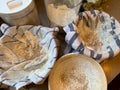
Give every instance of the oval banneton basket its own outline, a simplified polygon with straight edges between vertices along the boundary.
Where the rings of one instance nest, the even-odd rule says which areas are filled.
[[[57,57],[58,49],[58,41],[55,36],[55,32],[58,31],[58,28],[49,28],[41,26],[36,26],[28,25],[17,27],[15,26],[11,27],[7,26],[9,25],[3,24],[1,26],[1,31],[3,32],[3,36],[0,38],[1,44],[0,49],[0,81],[2,84],[14,87],[17,89],[21,88],[22,87],[31,83],[40,84],[42,84],[48,75],[52,68]],[[12,48],[18,41],[14,39],[16,36],[20,34],[24,36],[26,35],[20,33],[20,29],[22,31],[26,30],[30,31],[35,38],[37,38],[38,42],[41,47],[40,51],[40,55],[37,56],[40,58],[34,59],[34,58],[29,60],[15,61],[13,59],[12,63],[6,60],[5,56],[3,55],[9,55],[10,58],[10,54],[12,59],[13,54],[12,56],[11,54],[15,52],[11,52],[12,50]],[[32,40],[30,35],[28,35],[28,41],[30,41]],[[26,44],[22,38],[20,39],[20,41]],[[26,32],[29,34],[31,33]],[[36,45],[35,43],[34,47]],[[3,52],[1,52],[2,49]],[[2,45],[3,43],[3,47]],[[19,39],[19,36],[18,37]],[[34,43],[34,40],[33,41]],[[32,45],[32,42],[31,43]]]
[[[90,10],[92,11],[86,11],[82,12],[77,16],[73,22],[63,28],[66,33],[66,35],[65,39],[68,45],[68,46],[64,53],[78,52],[78,53],[87,55],[91,57],[99,62],[100,62],[105,59],[112,57],[118,54],[120,50],[120,25],[118,21],[113,17],[106,13],[102,11],[94,10]]]
[[[107,90],[107,82],[105,74],[102,68],[99,63],[96,62],[96,61],[89,57],[85,55],[78,54],[72,53],[68,54],[67,54],[63,56],[57,60],[49,76],[48,82],[48,86],[49,90]]]

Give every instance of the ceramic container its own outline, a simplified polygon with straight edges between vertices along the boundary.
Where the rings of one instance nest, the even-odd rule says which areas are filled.
[[[0,7],[0,16],[4,21],[10,25],[22,25],[31,24],[36,25],[40,24],[38,13],[35,5],[34,0],[1,0]]]

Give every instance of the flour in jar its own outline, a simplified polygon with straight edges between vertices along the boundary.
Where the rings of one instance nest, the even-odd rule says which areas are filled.
[[[47,7],[47,14],[51,22],[55,24],[60,26],[64,26],[67,25],[73,21],[77,14],[78,10],[77,11],[78,8],[77,7],[73,8],[68,8],[66,4],[65,6],[65,4],[56,6],[53,4],[49,4]]]

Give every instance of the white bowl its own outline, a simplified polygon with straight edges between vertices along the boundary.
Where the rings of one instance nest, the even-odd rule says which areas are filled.
[[[66,54],[66,55],[57,60],[57,62],[56,62],[54,67],[50,74],[48,83],[49,87],[49,90],[107,90],[107,83],[106,78],[104,72],[99,63],[98,63],[94,60],[91,58],[90,57],[79,54]]]
[[[66,32],[66,37],[65,37],[67,44],[73,48],[73,51],[71,52],[79,52],[79,53],[87,55],[91,57],[96,60],[101,61],[107,58],[113,57],[118,54],[120,50],[119,51],[120,45],[120,24],[115,18],[104,12],[102,11],[95,10],[91,11],[85,11],[80,13],[75,19],[72,23],[64,27],[64,31]]]
[[[51,70],[57,57],[58,52],[58,48],[57,39],[55,37],[55,32],[58,31],[58,28],[49,28],[41,26],[35,26],[29,25],[17,27],[16,26],[10,27],[5,24],[2,24],[1,27],[2,33],[3,31],[3,35],[0,39],[0,43],[1,45],[3,44],[6,50],[7,47],[7,50],[12,50],[12,48],[10,47],[14,47],[11,45],[15,45],[15,42],[13,41],[16,36],[16,35],[20,35],[17,33],[21,30],[25,31],[26,30],[32,32],[33,36],[38,40],[39,44],[40,45],[42,49],[40,51],[45,53],[39,53],[41,54],[37,56],[41,58],[40,59],[36,59],[32,58],[31,60],[27,59],[29,60],[18,61],[20,60],[13,62],[9,61],[5,59],[4,60],[0,59],[0,64],[1,68],[0,73],[0,82],[1,82],[6,85],[16,87],[14,88],[18,89],[33,82],[33,83],[38,84],[39,84],[43,83],[46,78]],[[2,52],[0,58],[3,58],[5,54],[6,53]],[[9,51],[8,54],[10,55]],[[12,53],[14,53],[13,50]],[[11,46],[9,46],[10,44]],[[0,49],[1,51],[1,47]],[[16,53],[15,54],[16,56]]]

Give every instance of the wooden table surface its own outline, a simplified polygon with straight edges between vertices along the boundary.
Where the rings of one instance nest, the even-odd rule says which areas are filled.
[[[120,72],[120,53],[115,57],[107,60],[101,64],[104,70],[107,77],[108,83],[110,83]],[[104,5],[103,3],[103,7],[102,5],[104,11],[108,13],[114,17],[120,22],[120,5],[119,7],[120,3],[120,0],[108,0]]]
[[[107,82],[110,83],[120,72],[120,54],[119,54],[113,58],[105,60],[103,60],[105,61],[101,63],[101,67],[102,66],[107,78]],[[104,11],[105,11],[116,18],[120,23],[120,9],[119,4],[120,6],[120,1],[118,0],[109,0],[104,4],[102,6]],[[35,0],[35,2],[36,2],[39,14],[41,23],[41,25],[48,26],[49,26],[49,21],[47,17],[44,4],[44,0]],[[27,86],[31,88],[28,90],[48,90],[47,83],[47,79],[44,84],[40,85],[31,85]],[[0,20],[0,25],[3,21]]]

